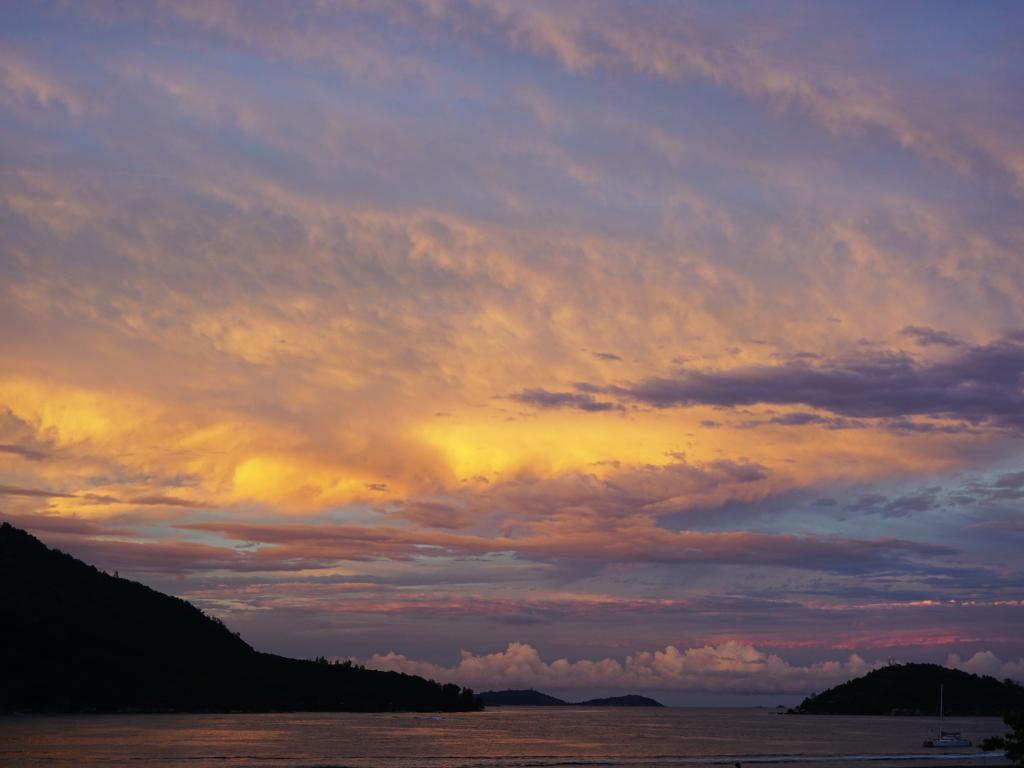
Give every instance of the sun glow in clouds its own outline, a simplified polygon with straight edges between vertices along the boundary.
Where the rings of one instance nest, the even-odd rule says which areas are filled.
[[[497,666],[535,670],[520,683],[615,687],[627,671],[668,690],[794,691],[893,654],[1012,673],[1024,650],[1021,599],[1024,276],[1021,11],[1013,6],[788,5],[780,9],[668,3],[390,2],[364,6],[219,1],[135,6],[27,4],[8,11],[0,46],[0,515],[83,557],[198,602],[267,651],[353,657],[464,680],[505,680]],[[706,672],[732,652],[753,659],[722,689]]]

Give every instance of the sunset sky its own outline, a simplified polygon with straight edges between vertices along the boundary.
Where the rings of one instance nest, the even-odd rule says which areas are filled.
[[[0,31],[0,517],[87,561],[192,601],[263,651],[348,658],[483,688],[532,687],[565,695],[647,692],[669,702],[789,702],[891,659],[932,661],[1024,680],[1024,4],[1007,2],[733,3],[449,1],[292,3],[5,3]]]

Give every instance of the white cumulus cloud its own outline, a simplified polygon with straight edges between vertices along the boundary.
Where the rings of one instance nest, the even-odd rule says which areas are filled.
[[[512,642],[504,651],[483,655],[462,651],[460,660],[454,667],[444,667],[433,663],[413,660],[393,652],[375,655],[366,663],[370,668],[404,672],[457,683],[480,690],[491,688],[524,688],[628,690],[668,690],[684,692],[785,692],[800,693],[819,689],[867,672],[874,666],[856,654],[843,661],[827,661],[804,666],[792,665],[776,655],[766,653],[753,646],[730,641],[720,644],[682,650],[670,645],[661,650],[639,652],[621,661],[611,659],[570,661],[564,658],[546,662],[530,644]]]
[[[504,651],[481,655],[462,650],[459,662],[451,667],[411,659],[398,653],[376,654],[365,663],[369,668],[403,672],[471,687],[477,690],[527,687],[558,690],[587,689],[614,691],[647,691],[761,693],[807,693],[835,685],[884,665],[886,661],[869,662],[854,653],[845,660],[824,661],[802,666],[789,663],[777,655],[764,652],[751,645],[729,641],[718,645],[708,645],[682,650],[670,645],[661,650],[638,652],[621,661],[609,658],[571,662],[564,658],[548,662],[529,643],[511,642]],[[980,651],[964,661],[957,653],[947,656],[945,666],[973,673],[1005,678],[1024,679],[1024,659],[1004,661],[990,651]]]
[[[981,675],[988,675],[999,678],[1024,679],[1024,658],[1013,661],[1003,661],[991,651],[980,651],[964,661],[958,654],[949,654],[945,662],[945,666]]]

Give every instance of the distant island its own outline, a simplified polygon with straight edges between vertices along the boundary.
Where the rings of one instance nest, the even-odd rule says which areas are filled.
[[[981,676],[933,664],[907,663],[886,666],[807,698],[790,712],[799,714],[884,715],[937,715],[940,684],[944,687],[944,713],[948,716],[1001,716],[1010,711],[1024,710],[1024,686],[1009,679],[1001,681],[989,676]]]
[[[68,712],[353,711],[461,711],[481,709],[483,705],[471,690],[400,673],[369,670],[347,662],[304,661],[258,652],[220,622],[183,600],[157,592],[137,582],[109,575],[57,550],[52,550],[23,530],[4,522],[0,527],[0,613],[5,627],[0,637],[0,712],[64,713]]]
[[[627,707],[664,707],[664,705],[654,699],[634,694],[627,695],[592,699],[572,704],[570,706],[586,706]]]
[[[566,706],[568,702],[532,689],[526,690],[515,690],[487,691],[478,695],[486,706]]]
[[[577,702],[568,702],[553,696],[531,689],[525,690],[512,690],[490,691],[479,694],[480,699],[488,706],[569,706],[606,707],[664,707],[662,703],[650,698],[633,694],[628,695],[593,699]]]

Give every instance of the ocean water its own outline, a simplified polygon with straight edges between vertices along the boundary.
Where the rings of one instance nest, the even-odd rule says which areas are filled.
[[[433,715],[404,713],[352,714],[109,715],[0,718],[0,767],[59,766],[235,768],[242,766],[273,768],[552,768],[558,766],[606,766],[626,768],[649,766],[753,766],[794,765],[800,768],[832,768],[994,766],[1006,764],[1000,755],[985,755],[975,748],[952,751],[922,749],[921,740],[935,734],[935,719],[780,715],[766,709],[609,709],[501,707],[478,713]],[[997,718],[949,718],[946,730],[957,729],[975,742],[1006,731]]]

